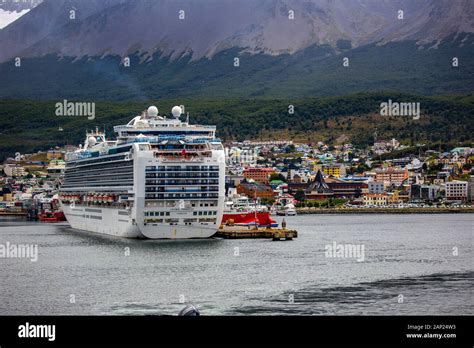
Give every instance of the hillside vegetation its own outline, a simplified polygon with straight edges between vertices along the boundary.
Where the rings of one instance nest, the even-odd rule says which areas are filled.
[[[96,128],[105,129],[109,137],[113,135],[113,126],[126,123],[150,105],[157,105],[161,113],[170,116],[171,106],[184,104],[190,115],[190,122],[217,125],[218,135],[224,140],[265,139],[293,139],[305,142],[324,141],[331,143],[350,141],[360,146],[373,143],[373,132],[377,130],[378,138],[387,139],[394,137],[407,144],[415,145],[419,143],[457,145],[463,143],[471,143],[474,139],[474,94],[466,95],[427,97],[404,94],[382,93],[357,94],[340,97],[329,97],[279,100],[247,99],[215,100],[152,100],[140,102],[96,102],[96,119],[90,120],[84,116],[55,116],[55,104],[59,101],[0,100],[0,157],[12,156],[16,151],[24,153],[45,149],[58,145],[72,144],[76,145],[83,142],[86,130]],[[407,102],[421,102],[421,116],[418,121],[409,117],[379,116],[380,104],[389,100]],[[289,114],[289,105],[294,105],[294,114]]]
[[[474,36],[466,35],[453,40],[447,40],[435,48],[418,46],[415,42],[409,41],[379,45],[372,44],[337,53],[331,46],[313,46],[294,54],[284,54],[277,56],[243,53],[240,49],[232,48],[221,52],[211,59],[203,58],[193,62],[188,55],[175,61],[157,54],[150,61],[138,54],[131,54],[131,67],[123,67],[119,56],[98,57],[88,57],[79,59],[49,55],[39,58],[24,58],[20,69],[11,62],[0,64],[0,75],[4,83],[0,83],[0,98],[56,100],[67,98],[124,101],[177,98],[208,99],[262,98],[277,99],[336,96],[362,92],[377,92],[386,90],[425,95],[435,95],[473,92],[474,80]],[[459,67],[452,67],[452,57],[458,57]],[[343,60],[346,56],[349,60],[349,67],[343,67]],[[239,57],[239,67],[234,66],[234,57]]]

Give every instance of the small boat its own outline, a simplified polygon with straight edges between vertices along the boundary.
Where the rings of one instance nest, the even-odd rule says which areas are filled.
[[[276,213],[277,215],[282,216],[295,216],[297,215],[296,210],[294,205],[290,203],[291,204],[288,204],[282,209],[277,210]]]
[[[66,221],[64,214],[60,209],[59,204],[57,198],[42,198],[34,200],[33,204],[28,208],[27,217],[30,220],[38,220],[42,222],[55,222]]]

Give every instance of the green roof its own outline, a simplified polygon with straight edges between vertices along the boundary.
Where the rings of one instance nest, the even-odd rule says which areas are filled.
[[[284,183],[284,181],[280,180],[274,180],[270,181],[270,184],[274,184],[278,185]]]

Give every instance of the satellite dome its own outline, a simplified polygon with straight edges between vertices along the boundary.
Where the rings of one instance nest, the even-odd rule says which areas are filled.
[[[91,146],[95,145],[97,143],[97,139],[93,136],[90,136],[88,139],[88,145]]]
[[[147,110],[147,115],[151,117],[156,117],[158,114],[158,108],[155,106],[150,106]]]
[[[174,106],[171,111],[173,116],[176,118],[177,118],[182,114],[182,110],[180,106]]]

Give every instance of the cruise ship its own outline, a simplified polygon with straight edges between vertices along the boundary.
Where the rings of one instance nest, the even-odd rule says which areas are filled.
[[[225,201],[225,155],[222,143],[215,135],[216,126],[189,124],[189,113],[184,122],[180,118],[184,117],[182,107],[176,106],[172,108],[171,117],[161,116],[154,105],[124,125],[115,126],[116,140],[107,140],[105,133],[98,130],[86,133],[86,139],[79,149],[66,155],[66,165],[63,184],[60,190],[60,202],[67,220],[74,229],[130,238],[171,239],[207,238],[213,235],[218,229],[222,219]]]

